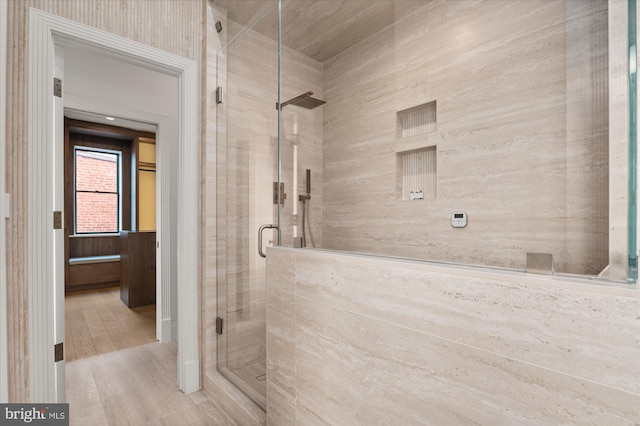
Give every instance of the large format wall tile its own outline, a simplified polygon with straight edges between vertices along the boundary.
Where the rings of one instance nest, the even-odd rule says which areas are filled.
[[[476,347],[571,374],[631,392],[640,393],[640,350],[638,346],[640,301],[637,294],[633,297],[614,296],[583,291],[575,291],[542,285],[528,285],[509,280],[508,274],[502,279],[463,276],[429,269],[420,264],[366,258],[355,261],[348,256],[302,252],[296,256],[296,295],[363,315],[381,318],[388,322],[447,339],[454,338]]]
[[[597,275],[607,265],[608,197],[607,1],[449,1],[430,1],[399,21],[323,63],[324,92],[327,103],[324,107],[323,138],[323,248],[524,269],[527,252],[553,253],[558,271]],[[437,145],[437,198],[421,201],[400,201],[396,181],[396,150],[414,149],[417,140],[424,146]],[[413,138],[411,144],[396,139],[396,112],[436,100],[437,130]],[[468,212],[469,222],[465,229],[453,229],[448,218],[456,209]]]
[[[269,251],[268,280],[273,296],[268,298],[268,310],[279,314],[267,318],[267,334],[278,341],[277,351],[267,353],[270,406],[278,407],[278,418],[270,418],[269,424],[317,424],[603,424],[620,425],[640,422],[640,322],[640,296],[636,289],[607,287],[582,281],[528,275],[329,252],[277,248]],[[271,358],[288,353],[285,365]]]
[[[296,332],[297,382],[298,401],[321,415],[330,424],[474,424],[547,424],[574,423],[599,425],[629,423],[638,413],[638,395],[611,389],[582,380],[461,344],[390,324],[380,319],[355,314],[301,298],[297,298]]]
[[[267,411],[267,424],[278,425],[296,425],[296,416],[295,399],[285,392],[278,386],[269,381],[267,382],[267,395],[269,395]]]
[[[271,256],[270,249],[267,260],[268,269],[272,272],[267,291],[267,321],[270,325],[266,332],[267,346],[267,362],[266,366],[269,383],[272,382],[292,397],[295,397],[295,368],[296,364],[295,349],[295,264],[277,256]]]

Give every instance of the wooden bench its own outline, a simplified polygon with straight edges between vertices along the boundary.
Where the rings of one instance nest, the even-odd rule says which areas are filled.
[[[119,285],[121,272],[120,263],[120,254],[112,255],[81,257],[69,258],[69,281],[65,289],[67,292],[103,288],[115,286]]]

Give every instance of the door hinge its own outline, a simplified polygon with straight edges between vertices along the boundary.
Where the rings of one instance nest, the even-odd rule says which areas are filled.
[[[54,88],[53,92],[54,96],[58,97],[62,97],[62,80],[58,78],[54,78],[54,83],[53,88]]]
[[[216,103],[218,104],[222,104],[223,102],[223,88],[220,86],[219,85],[216,89]]]
[[[219,317],[217,317],[216,320],[216,333],[220,335],[223,334],[223,319]]]
[[[59,343],[54,346],[54,362],[64,361],[64,353],[63,342]]]
[[[62,229],[62,212],[60,211],[54,211],[53,214],[53,229]]]
[[[273,204],[281,204],[282,207],[284,207],[285,201],[287,197],[286,193],[285,192],[285,186],[284,182],[281,182],[278,186],[278,182],[273,182]]]

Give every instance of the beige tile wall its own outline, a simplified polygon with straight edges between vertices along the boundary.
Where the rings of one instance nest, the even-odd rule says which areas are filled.
[[[7,82],[7,189],[11,197],[11,210],[7,225],[7,275],[9,390],[10,401],[19,402],[29,401],[29,319],[28,304],[29,296],[28,255],[28,149],[28,15],[30,6],[36,8],[195,60],[201,64],[203,30],[204,3],[200,0],[170,1],[103,0],[81,1],[51,0],[8,1],[8,47]]]
[[[608,136],[607,1],[456,1],[436,0],[323,64],[323,87],[325,99],[323,133],[323,248],[525,269],[526,252],[553,253],[557,271],[596,275],[608,264]],[[422,201],[400,201],[396,185],[396,151],[437,145],[437,199]],[[435,100],[437,104],[437,130],[409,140],[396,140],[396,112]],[[470,224],[464,229],[452,229],[449,217],[454,210],[467,211]]]
[[[267,337],[268,424],[407,424],[635,424],[640,418],[640,344],[638,340],[640,300],[637,289],[598,286],[591,283],[469,269],[453,268],[423,263],[318,251],[277,248],[268,250]]]

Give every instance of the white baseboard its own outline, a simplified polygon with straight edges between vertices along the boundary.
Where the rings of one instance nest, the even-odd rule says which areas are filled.
[[[185,362],[184,367],[185,380],[182,382],[185,383],[185,388],[181,390],[186,394],[187,394],[201,390],[200,381],[200,372],[199,363],[198,359],[193,361]]]
[[[172,337],[172,325],[170,317],[169,319],[165,319],[161,321],[160,328],[160,330],[159,341],[164,343],[165,342],[169,342],[173,340]]]

